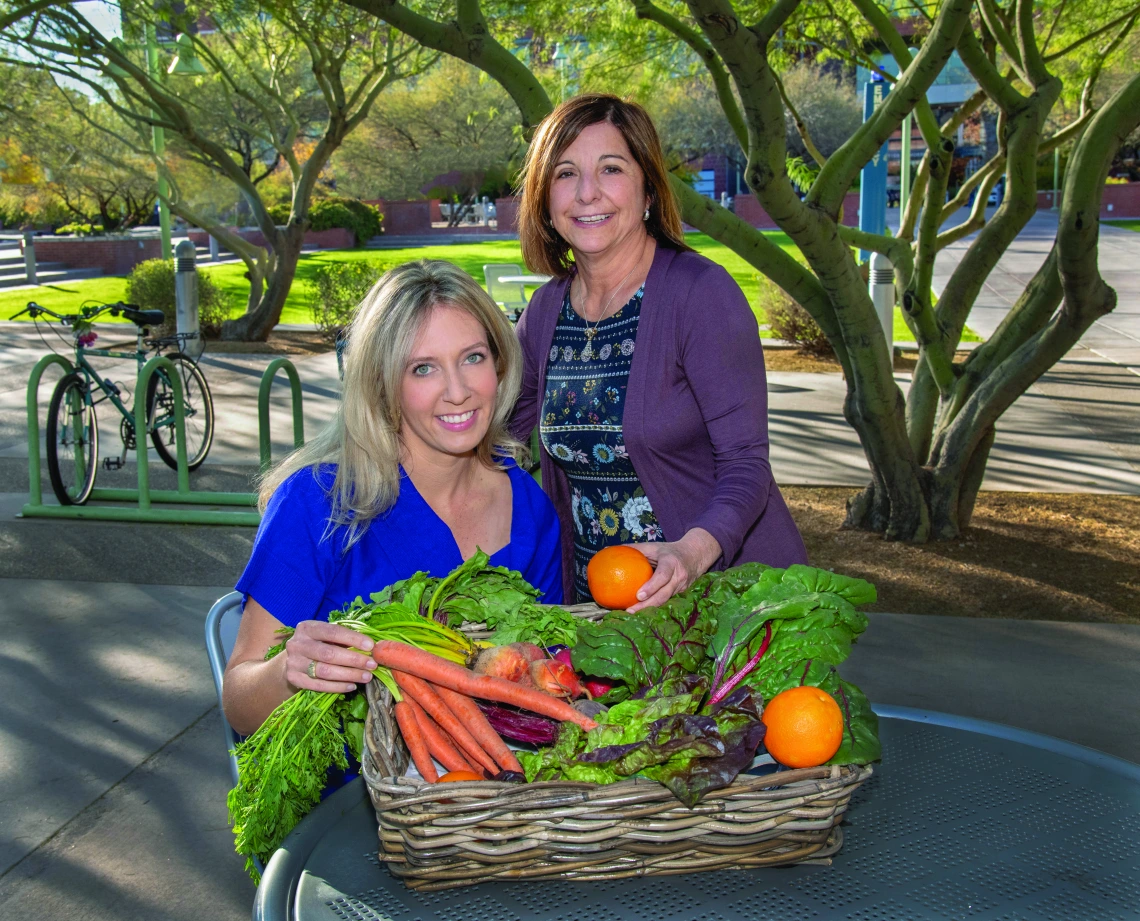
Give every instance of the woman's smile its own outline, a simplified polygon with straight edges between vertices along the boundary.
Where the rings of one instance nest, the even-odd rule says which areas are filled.
[[[436,418],[445,429],[452,432],[459,432],[464,431],[472,427],[475,423],[478,410],[473,409],[462,413],[454,414],[437,415]]]

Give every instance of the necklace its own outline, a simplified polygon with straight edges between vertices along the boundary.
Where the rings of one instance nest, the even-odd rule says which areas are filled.
[[[596,335],[599,324],[605,319],[614,298],[636,268],[638,263],[636,263],[618,284],[607,300],[601,314],[592,328],[587,320],[586,323],[586,334],[587,342],[590,344]]]

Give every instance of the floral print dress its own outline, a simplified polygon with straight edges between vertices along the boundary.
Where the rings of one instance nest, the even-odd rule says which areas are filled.
[[[555,331],[548,362],[539,432],[545,449],[568,476],[574,529],[574,583],[579,600],[590,600],[585,569],[591,557],[603,547],[625,543],[665,539],[626,450],[623,435],[623,413],[644,288],[640,288],[622,308],[599,324],[592,339],[586,333],[591,327],[572,308],[568,288]]]

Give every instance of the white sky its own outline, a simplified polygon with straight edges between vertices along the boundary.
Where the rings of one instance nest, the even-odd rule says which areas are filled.
[[[104,35],[109,38],[121,35],[120,20],[120,12],[118,8],[100,0],[87,0],[73,4],[75,9],[83,15]]]

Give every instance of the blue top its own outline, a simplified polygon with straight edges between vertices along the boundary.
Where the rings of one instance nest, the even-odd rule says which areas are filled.
[[[574,586],[579,601],[590,599],[586,568],[593,555],[607,546],[665,539],[627,450],[623,426],[624,407],[644,292],[644,285],[616,313],[592,327],[572,309],[568,286],[550,350],[539,427],[544,447],[568,478],[574,533],[573,544]]]
[[[330,611],[339,610],[359,596],[365,597],[421,570],[441,578],[464,562],[451,530],[423,499],[402,469],[398,500],[387,512],[373,520],[358,541],[345,552],[346,528],[327,533],[335,466],[326,464],[316,476],[310,467],[295,472],[273,493],[257,533],[250,558],[236,586],[247,598],[252,597],[284,625],[294,628],[301,620],[327,620]],[[492,556],[489,563],[516,570],[542,593],[543,603],[561,603],[563,598],[559,526],[554,507],[531,476],[509,461],[506,465],[512,488],[511,542]]]

